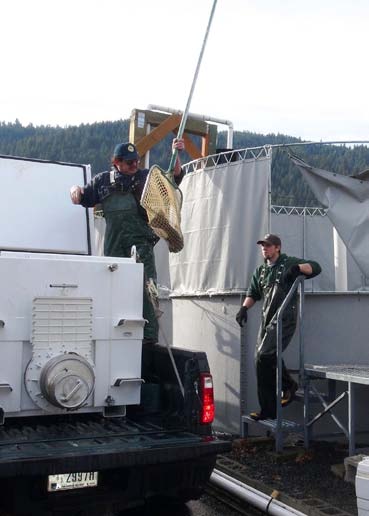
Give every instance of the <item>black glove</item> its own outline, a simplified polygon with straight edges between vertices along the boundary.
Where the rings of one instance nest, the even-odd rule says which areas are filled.
[[[246,306],[242,306],[238,312],[236,316],[236,320],[240,326],[241,327],[243,327],[247,322],[247,316],[248,318],[247,312],[248,308]]]
[[[301,275],[302,274],[300,270],[300,268],[298,264],[294,264],[296,265],[292,265],[289,269],[287,269],[284,275],[285,280],[289,283],[293,283],[297,277]]]

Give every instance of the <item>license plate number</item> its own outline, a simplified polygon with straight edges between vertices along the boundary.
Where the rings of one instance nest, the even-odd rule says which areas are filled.
[[[71,473],[52,475],[48,475],[48,491],[51,492],[63,490],[76,489],[91,487],[97,486],[98,480],[98,472],[80,472],[76,473]]]

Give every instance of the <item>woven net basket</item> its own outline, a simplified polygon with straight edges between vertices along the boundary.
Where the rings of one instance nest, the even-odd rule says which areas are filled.
[[[157,235],[167,241],[170,252],[176,253],[182,250],[184,245],[181,227],[181,218],[182,194],[179,188],[173,184],[168,175],[161,170],[157,165],[154,165],[149,172],[140,202],[147,212],[149,224]]]

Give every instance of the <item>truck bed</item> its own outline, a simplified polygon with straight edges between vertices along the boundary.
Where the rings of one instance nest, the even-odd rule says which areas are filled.
[[[117,418],[110,420],[91,415],[87,418],[62,418],[56,422],[48,423],[40,424],[40,420],[34,425],[30,424],[24,425],[12,422],[0,429],[0,477],[27,475],[52,474],[79,471],[89,471],[168,462],[186,460],[221,453],[229,449],[229,443],[220,441],[210,436],[199,436],[181,427],[166,429],[160,419],[154,418],[135,419]]]
[[[104,418],[101,413],[69,414],[15,418],[7,417],[0,429],[0,485],[7,496],[0,498],[0,510],[19,516],[38,516],[86,514],[90,516],[99,516],[107,512],[116,513],[156,497],[164,497],[183,501],[199,497],[205,488],[215,464],[217,455],[230,450],[231,443],[213,438],[211,424],[201,422],[200,415],[202,401],[199,383],[200,374],[210,372],[206,356],[203,352],[173,349],[173,354],[184,386],[185,396],[182,395],[166,349],[156,345],[143,350],[144,375],[145,383],[141,386],[141,404],[127,407],[126,416]],[[62,489],[55,488],[57,480],[49,475],[66,474]],[[92,486],[80,485],[78,478],[84,474],[93,479]]]

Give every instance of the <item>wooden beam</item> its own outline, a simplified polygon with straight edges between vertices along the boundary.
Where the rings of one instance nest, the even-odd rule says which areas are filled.
[[[201,153],[202,151],[202,156],[208,156],[209,154],[209,149],[210,135],[208,134],[202,138],[202,146]]]
[[[188,117],[186,122],[185,131],[189,133],[199,135],[201,136],[207,133],[208,129],[208,125],[206,121],[195,119],[190,118],[192,117]],[[152,111],[146,111],[145,114],[146,118],[146,122],[152,126],[157,126],[161,124],[164,120],[171,116],[169,113],[165,113]],[[182,118],[182,113],[177,113],[175,114]]]
[[[168,133],[172,131],[179,126],[181,119],[180,115],[173,114],[164,120],[161,124],[156,127],[148,134],[138,141],[136,144],[137,150],[141,157],[156,144],[164,138]]]
[[[201,151],[198,147],[187,134],[184,134],[183,137],[185,145],[185,149],[187,153],[188,153],[192,160],[198,159],[202,157],[203,157]]]

